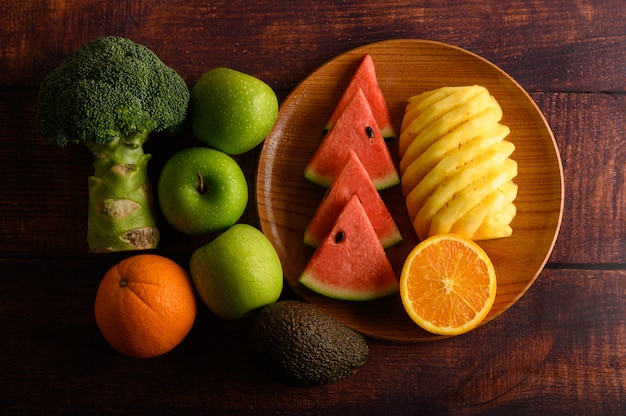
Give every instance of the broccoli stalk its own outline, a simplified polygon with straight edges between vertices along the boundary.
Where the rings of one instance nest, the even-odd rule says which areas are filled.
[[[92,40],[72,54],[43,80],[38,97],[37,129],[49,142],[63,147],[70,143],[81,143],[87,146],[94,156],[94,175],[89,177],[89,196],[87,241],[91,252],[108,252],[149,249],[157,247],[160,236],[156,225],[153,193],[146,169],[151,156],[144,153],[142,146],[152,132],[175,133],[185,121],[189,100],[189,90],[183,79],[172,69],[167,66],[148,48],[123,37],[108,36]]]
[[[151,155],[143,154],[142,145],[148,137],[145,133],[139,133],[116,139],[105,145],[94,144],[89,146],[95,157],[94,168],[94,175],[89,177],[89,196],[87,241],[91,251],[98,252],[156,248],[159,240],[159,233],[155,222],[154,205],[150,183],[147,176],[147,165]]]

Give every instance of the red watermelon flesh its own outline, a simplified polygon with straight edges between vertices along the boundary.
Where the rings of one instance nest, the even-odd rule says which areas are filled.
[[[342,300],[362,301],[375,299],[387,296],[398,291],[398,282],[392,267],[368,217],[358,197],[353,195],[340,214],[332,229],[311,257],[299,279],[300,283],[310,289],[322,295],[332,298]]]
[[[375,68],[371,55],[367,54],[362,61],[352,77],[347,87],[334,110],[324,130],[329,131],[337,121],[339,117],[358,88],[362,89],[372,109],[372,111],[381,131],[382,136],[386,139],[395,138],[395,133],[390,114],[385,100],[377,79]]]
[[[402,240],[401,234],[384,202],[372,182],[367,172],[354,151],[350,150],[347,162],[322,200],[304,234],[304,243],[313,247],[317,247],[332,228],[340,212],[354,194],[358,196],[372,224],[382,246],[386,248],[398,243]]]
[[[336,123],[323,139],[305,168],[305,177],[312,182],[322,186],[329,187],[344,166],[351,148],[355,151],[369,175],[376,189],[380,190],[396,185],[400,182],[399,176],[386,143],[382,136],[363,91],[358,88],[342,114],[341,114]]]

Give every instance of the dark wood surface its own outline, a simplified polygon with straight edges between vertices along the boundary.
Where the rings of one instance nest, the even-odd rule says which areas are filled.
[[[6,0],[0,4],[0,267],[0,414],[321,414],[625,414],[626,413],[626,155],[625,116],[626,9],[622,0],[586,1],[559,0],[501,1],[472,0],[431,2],[387,1],[160,1],[127,2]],[[86,178],[91,172],[91,154],[81,146],[60,149],[47,144],[35,131],[36,98],[41,79],[71,52],[90,39],[105,34],[124,35],[151,48],[190,84],[211,67],[226,66],[256,75],[270,84],[281,100],[308,74],[339,53],[379,40],[403,38],[439,40],[477,53],[504,69],[526,89],[542,111],[554,133],[563,161],[566,199],[561,232],[544,271],[527,293],[508,311],[489,324],[461,337],[427,343],[397,343],[368,339],[370,358],[358,372],[335,384],[309,388],[287,387],[268,377],[253,364],[248,353],[246,322],[223,322],[202,307],[192,331],[179,347],[164,356],[146,360],[129,359],[112,350],[100,335],[92,314],[97,284],[109,267],[130,254],[88,255],[85,241],[87,188]],[[188,238],[160,223],[163,238],[157,252],[186,265],[192,251],[210,238]],[[173,151],[197,143],[187,131],[177,141],[151,140],[145,148],[154,155],[149,170],[153,180]],[[238,158],[253,185],[259,149]],[[253,197],[242,221],[258,225]],[[287,288],[283,298],[295,297]]]

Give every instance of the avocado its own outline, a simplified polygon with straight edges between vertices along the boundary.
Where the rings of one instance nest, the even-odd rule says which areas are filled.
[[[293,300],[283,300],[267,306],[260,310],[252,321],[251,336],[251,348],[253,357],[259,366],[284,383],[297,386],[308,386],[334,383],[352,373],[366,362],[369,352],[369,348],[363,336],[339,322],[313,305],[305,302]]]

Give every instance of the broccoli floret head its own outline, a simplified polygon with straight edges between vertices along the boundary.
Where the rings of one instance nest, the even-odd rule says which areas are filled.
[[[186,83],[174,70],[166,65],[148,48],[123,37],[106,36],[91,40],[65,59],[61,65],[45,77],[41,85],[38,100],[37,126],[38,132],[51,143],[64,146],[69,143],[106,144],[117,138],[139,133],[147,135],[154,131],[172,133],[182,125],[186,117],[190,94]]]

